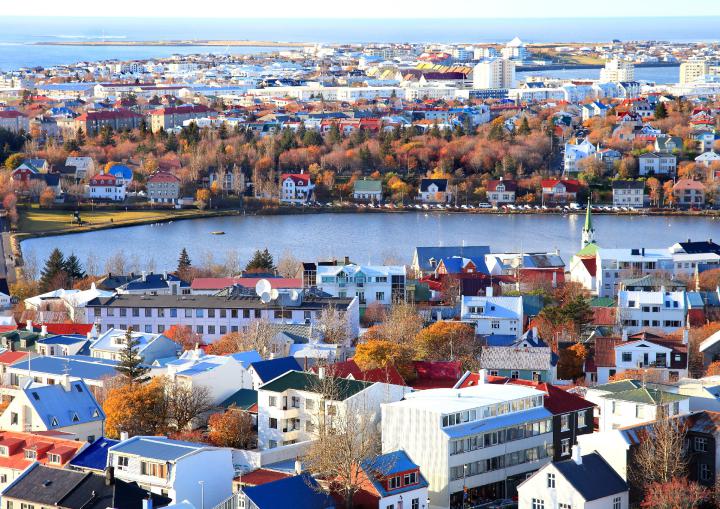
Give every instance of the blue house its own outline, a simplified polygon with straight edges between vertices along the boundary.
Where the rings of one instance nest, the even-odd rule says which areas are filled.
[[[106,173],[115,176],[116,180],[118,184],[123,184],[127,185],[131,183],[133,179],[133,171],[127,166],[123,164],[116,164],[106,171]]]
[[[322,492],[314,478],[306,474],[303,474],[252,487],[247,487],[242,492],[245,498],[245,509],[276,509],[281,508],[306,509],[335,509],[335,504],[332,497]]]
[[[461,258],[470,259],[476,267],[478,272],[486,274],[488,273],[487,267],[485,263],[485,255],[490,253],[490,246],[445,246],[443,247],[416,247],[413,258],[412,267],[418,275],[426,275],[434,273],[441,260],[447,259],[455,257]]]
[[[303,369],[294,357],[281,357],[279,358],[266,360],[257,362],[253,362],[250,366],[249,370],[253,380],[253,388],[256,389],[260,386],[290,371],[303,371]]]
[[[106,468],[108,452],[109,448],[119,443],[119,441],[110,439],[101,437],[86,447],[70,461],[68,465],[70,469],[86,472],[92,471],[95,472],[104,472]]]

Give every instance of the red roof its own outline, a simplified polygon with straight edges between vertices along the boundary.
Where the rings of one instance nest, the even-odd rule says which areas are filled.
[[[329,372],[334,376],[342,378],[347,378],[351,375],[354,380],[361,380],[369,382],[378,382],[399,385],[406,385],[405,381],[394,365],[387,368],[380,368],[362,371],[353,359],[346,360],[348,361],[334,363],[328,367]]]
[[[309,185],[310,179],[310,175],[302,173],[303,174],[290,174],[286,173],[281,175],[280,182],[284,181],[289,178],[293,180],[293,182],[297,185],[305,186]]]
[[[30,449],[36,451],[38,463],[48,464],[48,454],[57,454],[62,462],[56,466],[61,467],[73,458],[76,453],[84,446],[84,442],[67,439],[60,439],[38,434],[20,432],[2,431],[0,435],[0,443],[8,448],[8,456],[0,456],[0,468],[5,468],[22,471],[35,461],[35,460],[25,458],[25,450]]]
[[[616,325],[616,308],[612,307],[592,307],[593,319],[592,323],[595,325]]]
[[[599,337],[595,339],[595,344],[593,360],[596,367],[615,367],[615,347],[623,341],[619,338]]]
[[[99,174],[94,176],[90,180],[90,185],[99,186],[116,186],[116,176],[109,174]]]
[[[562,183],[565,187],[567,192],[578,192],[581,186],[580,182],[577,180],[572,179],[572,180],[545,179],[544,179],[542,182],[542,188],[546,189],[555,187],[558,183]]]
[[[151,175],[147,180],[148,183],[173,182],[179,182],[180,180],[178,177],[171,173],[166,171],[158,171]]]
[[[21,360],[28,355],[28,352],[14,351],[6,351],[0,354],[0,363],[7,366],[12,364]]]
[[[213,112],[216,111],[204,105],[182,105],[180,106],[159,108],[151,111],[150,114],[153,115],[186,114],[189,113],[204,113]]]
[[[437,388],[453,388],[462,374],[461,361],[413,361],[413,367],[418,377],[410,384],[414,389],[419,390]]]
[[[568,392],[558,387],[548,383],[494,376],[487,376],[485,382],[495,384],[507,384],[522,385],[532,387],[545,393],[544,400],[544,407],[553,414],[555,415],[592,408],[594,404],[573,393]],[[478,385],[479,377],[479,373],[469,373],[458,388],[464,388]]]
[[[86,335],[92,330],[93,324],[65,323],[34,323],[33,327],[39,330],[42,325],[46,326],[48,334],[63,335],[71,334]]]
[[[286,478],[291,476],[290,474],[283,472],[260,468],[235,479],[237,481],[246,486],[256,486]]]
[[[23,114],[15,110],[0,110],[0,118],[11,118],[26,117]]]
[[[227,278],[195,278],[190,285],[193,290],[220,290],[234,285],[238,285],[249,288],[254,288],[258,281],[262,279],[266,279],[270,282],[272,287],[276,289],[303,289],[302,279],[298,278],[273,278],[251,277],[231,277]]]
[[[95,121],[110,120],[122,118],[139,118],[140,115],[129,110],[123,109],[114,109],[116,110],[98,111],[93,111],[85,113],[79,116],[77,120],[85,122],[86,121]]]
[[[501,183],[505,186],[505,191],[516,191],[517,187],[517,183],[513,180],[506,180],[491,180],[487,182],[487,191],[493,192],[496,191],[497,186]]]

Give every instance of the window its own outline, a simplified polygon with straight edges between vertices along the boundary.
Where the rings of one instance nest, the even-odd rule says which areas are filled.
[[[151,317],[152,315],[152,308],[145,308],[144,311],[144,316],[147,317]]]
[[[165,464],[143,461],[141,461],[141,474],[160,478],[167,478],[167,467]]]
[[[511,379],[518,379],[519,377],[519,371],[515,370],[514,370],[512,371],[511,372]]]
[[[570,440],[569,438],[565,439],[561,439],[561,453],[564,457],[564,455],[568,455],[571,453],[571,449]]]
[[[132,308],[132,316],[134,317],[138,317],[140,316],[139,309],[140,308]]]
[[[563,503],[559,503],[558,505],[558,509],[572,509],[572,508],[571,504]]]
[[[126,317],[127,315],[127,308],[120,308],[120,312],[119,316],[122,317]]]
[[[208,334],[213,335],[215,334],[215,326],[213,325],[209,325],[208,328]]]
[[[57,454],[50,453],[49,455],[48,453],[48,461],[53,464],[61,464],[61,456]]]
[[[269,396],[269,406],[274,407],[278,406],[277,405],[277,398],[274,396]]]
[[[171,308],[170,311],[170,317],[172,318],[176,318],[177,316],[177,309],[175,308]]]
[[[184,312],[185,318],[192,318],[192,309],[185,309]]]
[[[215,318],[215,309],[208,309],[208,318]]]
[[[537,499],[533,498],[532,501],[531,508],[534,509],[545,509],[545,507],[544,500],[540,499]]]
[[[555,488],[555,474],[553,473],[548,473],[547,476],[547,487],[550,488]]]
[[[401,478],[398,476],[393,477],[389,478],[388,482],[389,486],[389,489],[396,489],[400,487],[401,485]]]
[[[630,352],[623,352],[622,355],[622,362],[632,362],[632,353]]]
[[[305,400],[305,406],[306,410],[314,410],[315,404],[314,400],[307,398]]]
[[[381,302],[385,300],[384,293],[385,292],[376,292],[376,301],[380,301]]]
[[[269,418],[269,428],[273,429],[277,429],[278,427],[278,422],[276,418]]]
[[[707,450],[707,439],[703,437],[695,437],[694,440],[694,450],[697,452],[706,452]]]
[[[413,473],[405,474],[404,477],[403,481],[405,486],[410,485],[416,484],[417,480],[417,477],[415,472],[411,472]]]
[[[117,463],[120,468],[129,466],[129,457],[123,456],[118,456],[118,461]]]
[[[268,444],[268,448],[271,449],[273,449],[277,447],[277,441],[275,440],[269,440]]]
[[[195,313],[196,318],[202,318],[204,315],[204,310],[202,309],[197,309],[196,308]]]
[[[413,498],[411,502],[411,509],[419,509],[419,498]]]
[[[36,459],[36,451],[32,450],[26,450],[25,449],[24,454],[25,459],[33,460]]]
[[[145,333],[152,333],[152,325],[145,325],[144,328]]]
[[[584,411],[577,414],[578,420],[578,425],[577,423],[578,428],[582,428],[586,427],[586,414]]]
[[[700,475],[700,479],[703,481],[709,481],[711,478],[711,470],[709,465],[707,464],[700,464],[700,469],[699,467]]]
[[[561,415],[561,431],[569,431],[570,427],[569,420],[570,422],[570,414],[565,414]]]
[[[614,497],[613,502],[613,509],[621,509],[621,497]]]

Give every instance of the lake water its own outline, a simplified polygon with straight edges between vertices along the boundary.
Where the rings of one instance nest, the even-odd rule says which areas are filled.
[[[441,19],[217,19],[57,17],[4,17],[0,15],[0,71],[29,66],[47,66],[102,59],[148,59],[177,54],[217,52],[235,54],[262,51],[258,49],[239,48],[177,47],[109,47],[69,46],[60,47],[32,46],[34,42],[73,40],[121,40],[136,41],[206,39],[227,40],[261,40],[334,43],[399,42],[479,43],[506,42],[517,36],[529,43],[558,42],[607,42],[613,39],[628,40],[700,41],[718,39],[717,28],[720,18],[711,16],[702,17],[592,18],[522,18],[500,19],[487,18]]]
[[[507,215],[409,212],[351,214],[333,213],[272,216],[242,216],[189,220],[26,240],[22,244],[23,253],[43,263],[53,248],[58,247],[67,255],[74,252],[83,262],[91,256],[102,271],[105,260],[122,251],[133,270],[175,270],[179,253],[184,246],[196,262],[212,256],[217,263],[229,255],[237,257],[244,265],[256,249],[268,248],[276,257],[287,251],[300,260],[312,260],[348,256],[357,263],[382,263],[389,255],[403,263],[410,263],[414,247],[440,245],[489,245],[492,251],[547,251],[558,249],[566,264],[579,248],[584,217],[580,215]],[[711,238],[720,239],[720,220],[695,217],[667,217],[596,215],[593,220],[599,245],[606,247],[666,247],[689,238],[700,240]],[[227,235],[211,235],[211,231],[225,231]]]
[[[598,80],[600,76],[600,69],[596,68],[590,69],[561,69],[517,72],[517,80],[524,80],[532,76],[537,76],[548,77],[566,80],[582,79]],[[679,82],[679,65],[670,67],[636,67],[635,72],[635,80],[643,82],[652,82],[660,84],[673,84]]]

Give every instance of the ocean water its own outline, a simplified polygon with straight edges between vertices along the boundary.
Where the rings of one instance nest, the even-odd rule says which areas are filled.
[[[517,80],[523,80],[532,76],[539,76],[563,79],[591,79],[595,80],[599,79],[600,73],[600,69],[562,69],[535,71],[526,71],[517,73]],[[679,65],[671,67],[637,67],[635,70],[635,76],[636,80],[646,82],[652,82],[662,84],[677,83],[679,80]]]
[[[655,40],[678,41],[717,40],[719,17],[595,18],[497,19],[216,19],[93,18],[53,17],[0,17],[0,69],[6,70],[29,66],[46,66],[101,59],[155,58],[178,53],[205,53],[212,52],[237,54],[260,51],[252,48],[164,47],[64,47],[32,46],[35,42],[70,40],[131,40],[135,41],[209,39],[258,40],[333,43],[392,42],[465,42],[469,43],[504,42],[518,36],[528,42],[605,42],[613,39],[628,40]]]

